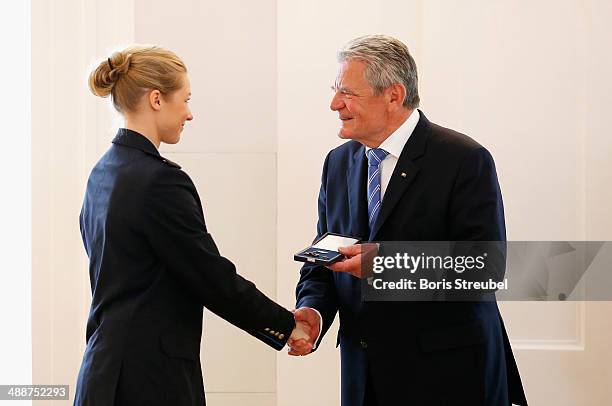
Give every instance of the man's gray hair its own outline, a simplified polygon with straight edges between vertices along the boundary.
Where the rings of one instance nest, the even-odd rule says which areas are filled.
[[[357,38],[349,42],[339,50],[337,56],[340,63],[350,60],[361,60],[367,63],[365,75],[368,82],[374,90],[375,94],[379,94],[391,85],[399,83],[405,86],[406,96],[403,102],[404,107],[413,109],[419,106],[418,81],[416,64],[405,44],[393,37],[382,35],[369,35]]]

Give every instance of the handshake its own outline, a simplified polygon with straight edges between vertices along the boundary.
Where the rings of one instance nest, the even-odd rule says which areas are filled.
[[[321,328],[321,320],[318,312],[311,308],[307,307],[302,307],[292,311],[293,313],[296,325],[288,341],[289,350],[288,354],[294,356],[301,356],[306,355],[313,351]]]
[[[293,312],[296,325],[288,341],[289,349],[288,354],[294,356],[301,356],[306,355],[313,351],[321,329],[321,317],[317,311],[309,307],[301,307],[292,311]],[[357,244],[345,247],[339,247],[338,251],[346,258],[327,267],[335,272],[343,272],[348,273],[358,278],[363,277],[362,272],[362,265],[365,261],[370,262],[377,252],[378,246],[375,244]]]

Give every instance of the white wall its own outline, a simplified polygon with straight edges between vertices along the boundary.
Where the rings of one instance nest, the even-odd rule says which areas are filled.
[[[187,125],[180,145],[162,148],[162,153],[182,165],[193,178],[202,197],[207,223],[223,254],[235,261],[240,272],[287,307],[292,307],[299,266],[291,257],[315,236],[316,204],[322,163],[327,151],[339,144],[336,114],[329,110],[330,87],[336,76],[335,50],[349,39],[366,33],[387,33],[407,43],[418,65],[423,112],[434,122],[469,134],[493,151],[504,196],[509,239],[611,239],[612,217],[607,214],[610,188],[612,146],[607,110],[612,106],[611,37],[607,23],[612,17],[612,6],[603,0],[523,1],[353,1],[325,2],[321,0],[208,3],[194,0],[120,2],[70,1],[52,7],[48,1],[33,0],[33,212],[34,378],[42,383],[74,383],[84,344],[85,317],[89,299],[87,270],[78,232],[77,217],[89,168],[111,141],[113,124],[107,105],[87,93],[85,78],[94,59],[107,56],[111,47],[133,42],[158,43],[177,52],[189,66],[192,85],[194,121]],[[309,357],[291,358],[275,352],[214,316],[206,315],[203,348],[205,381],[210,405],[331,405],[339,403],[339,352],[334,348],[336,328],[332,327],[320,350]],[[546,373],[541,360],[553,363],[567,358],[551,349],[533,350],[534,340],[550,344],[550,333],[538,321],[552,313],[531,304],[527,308],[502,306],[528,391],[539,405],[549,396],[538,388]],[[560,327],[584,321],[579,305],[553,313],[559,335],[576,333]]]
[[[31,157],[30,92],[31,86],[30,71],[31,27],[30,6],[29,2],[1,2],[0,7],[0,45],[4,55],[11,56],[0,63],[0,76],[3,80],[3,96],[0,100],[0,113],[3,125],[2,145],[6,153],[0,161],[0,184],[2,188],[0,203],[0,303],[0,363],[7,367],[0,367],[0,385],[27,385],[32,383],[32,347],[31,230]],[[28,401],[6,402],[6,404],[32,404]]]
[[[94,162],[107,147],[113,120],[107,105],[97,102],[87,89],[87,77],[95,57],[108,54],[114,45],[133,43],[133,12],[129,1],[121,0],[101,2],[76,0],[59,3],[42,0],[32,0],[32,298],[32,379],[34,384],[57,384],[70,385],[70,396],[74,395],[74,387],[85,344],[85,324],[91,296],[86,258],[80,236],[78,219],[87,177]],[[54,401],[54,404],[72,404],[68,401]]]

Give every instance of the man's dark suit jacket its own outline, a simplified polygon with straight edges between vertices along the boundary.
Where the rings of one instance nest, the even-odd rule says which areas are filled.
[[[191,179],[175,164],[161,156],[153,144],[143,136],[130,130],[120,129],[111,147],[95,166],[89,178],[80,220],[83,241],[90,260],[90,278],[93,298],[86,331],[87,344],[78,378],[74,405],[143,405],[205,405],[200,358],[203,306],[277,350],[283,348],[295,324],[292,314],[268,298],[251,283],[238,275],[233,264],[221,256],[205,225],[201,203]]]
[[[504,406],[510,403],[526,404],[519,374],[496,302],[361,302],[361,282],[350,274],[333,272],[321,266],[304,265],[296,291],[297,307],[306,306],[318,309],[323,317],[322,335],[328,330],[337,311],[340,317],[339,343],[341,347],[342,406],[362,406],[366,385],[374,390],[379,406],[416,405],[420,406],[469,405]],[[380,213],[371,231],[368,224],[366,192],[367,162],[363,145],[352,140],[331,151],[325,161],[318,204],[318,237],[327,231],[358,237],[372,241],[506,241],[502,198],[492,157],[486,149],[467,136],[429,122],[421,111],[420,120],[401,153],[383,199]]]

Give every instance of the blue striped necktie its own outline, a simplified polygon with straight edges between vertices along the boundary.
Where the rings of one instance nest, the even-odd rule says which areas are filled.
[[[372,228],[375,223],[377,217],[380,210],[381,203],[381,180],[380,165],[389,153],[383,149],[377,148],[373,148],[368,151],[368,181],[367,185],[368,205],[368,211],[370,228]]]

